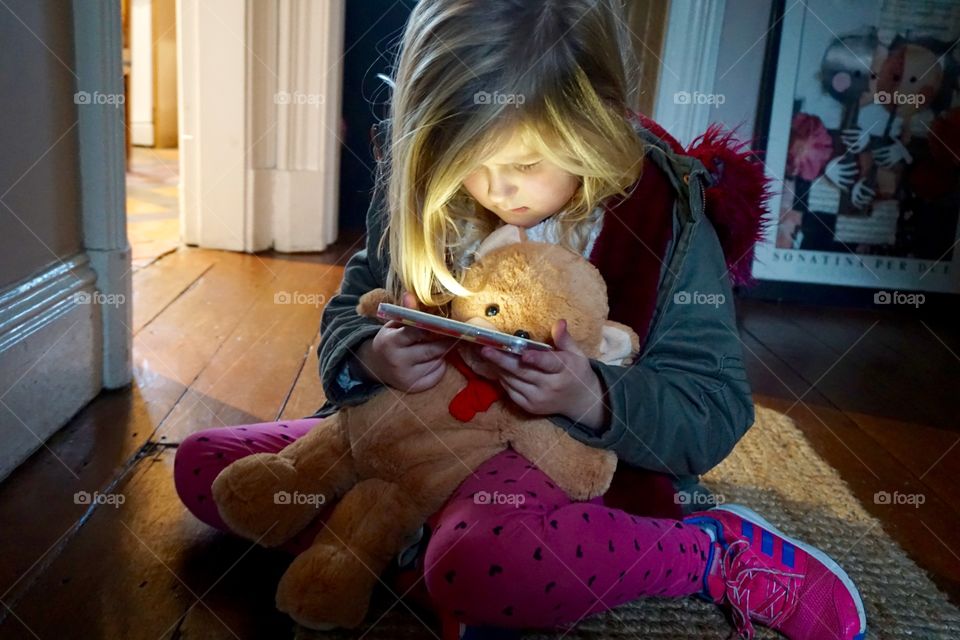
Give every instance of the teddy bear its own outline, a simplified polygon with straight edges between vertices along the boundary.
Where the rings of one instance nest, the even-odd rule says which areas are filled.
[[[579,443],[545,417],[529,414],[513,403],[467,340],[448,353],[446,371],[435,387],[416,393],[403,393],[387,387],[360,405],[343,407],[280,452],[251,454],[227,466],[213,482],[213,496],[222,518],[234,532],[266,546],[280,545],[305,528],[317,514],[317,502],[336,502],[324,527],[308,549],[295,558],[280,580],[276,596],[277,607],[302,625],[316,630],[357,626],[364,621],[373,587],[390,560],[411,543],[428,516],[440,509],[462,481],[486,460],[509,447],[529,459],[573,499],[587,500],[606,492],[618,462],[614,453]],[[451,318],[548,343],[554,322],[565,317],[569,333],[588,357],[612,364],[630,365],[639,350],[639,336],[628,326],[609,320],[606,286],[598,270],[581,256],[556,244],[527,241],[523,228],[503,224],[481,243],[461,282],[475,295],[453,299],[448,307]],[[375,318],[377,305],[389,298],[382,288],[360,297],[358,314]],[[286,499],[294,494],[317,499]]]

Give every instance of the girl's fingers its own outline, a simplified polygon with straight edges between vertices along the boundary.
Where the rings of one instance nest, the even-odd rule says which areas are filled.
[[[415,340],[418,329],[409,326],[397,320],[390,319],[386,322],[383,328],[391,330],[393,333],[392,340],[401,345],[412,344]]]
[[[435,359],[414,363],[406,367],[405,368],[405,372],[413,378],[416,379],[422,378],[432,374],[437,368],[441,367],[443,363],[442,359]]]
[[[514,390],[510,388],[505,388],[506,393],[510,400],[523,410],[528,410],[528,405],[525,397],[520,394]]]
[[[399,328],[401,328],[399,341],[402,346],[406,346],[423,343],[433,342],[435,334],[413,326],[405,325],[401,323]]]
[[[506,388],[511,389],[526,398],[535,397],[540,391],[537,385],[515,377],[510,376],[506,376],[500,379],[501,384]]]
[[[533,412],[533,408],[530,399],[538,397],[539,392],[537,387],[516,379],[510,378],[501,378],[501,383],[511,400],[523,409],[527,411]]]
[[[523,364],[534,367],[546,373],[558,373],[563,370],[565,365],[559,356],[554,352],[545,352],[532,349],[525,349],[519,358]]]
[[[439,353],[431,358],[423,357],[415,360],[407,364],[406,368],[412,372],[412,375],[425,375],[431,372],[446,361],[445,353]]]
[[[445,356],[455,345],[449,341],[432,341],[423,344],[417,347],[417,362],[431,361]]]
[[[401,304],[405,307],[419,310],[419,303],[415,295],[410,292],[405,291],[402,293],[401,300],[402,300]]]
[[[523,383],[531,387],[539,390],[538,393],[543,393],[543,390],[547,388],[547,380],[544,379],[544,374],[535,370],[530,370],[517,374],[500,370],[500,374],[499,379],[517,383]]]
[[[408,325],[401,325],[404,344],[432,343],[437,342],[445,342],[451,344],[455,341],[449,336],[426,330]]]
[[[519,357],[513,354],[502,351],[493,347],[483,346],[480,351],[481,356],[506,371],[515,372],[519,370]]]
[[[443,359],[439,359],[433,367],[425,367],[425,373],[417,375],[416,381],[408,388],[408,392],[417,392],[431,388],[437,384],[445,372],[446,364]]]
[[[542,383],[542,372],[521,362],[520,356],[505,352],[489,347],[484,347],[481,351],[481,355],[489,361],[496,365],[502,372],[508,375],[534,385]]]

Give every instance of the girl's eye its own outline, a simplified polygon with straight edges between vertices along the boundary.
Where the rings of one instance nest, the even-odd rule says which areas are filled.
[[[540,161],[533,163],[524,165],[522,164],[515,165],[518,171],[525,172],[540,164]]]

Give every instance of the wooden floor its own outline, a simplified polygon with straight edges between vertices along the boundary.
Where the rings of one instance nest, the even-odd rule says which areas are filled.
[[[355,236],[318,255],[251,255],[183,248],[147,264],[135,272],[133,387],[100,394],[0,487],[0,638],[279,638],[291,636],[292,623],[273,609],[274,588],[289,558],[212,531],[192,518],[178,502],[171,479],[175,448],[184,436],[202,428],[308,416],[323,403],[315,355],[322,304],[339,286],[344,260],[360,245]],[[739,300],[741,334],[757,402],[790,413],[821,455],[839,470],[866,507],[954,600],[960,604],[960,515],[958,511],[960,452],[955,397],[960,389],[960,336],[955,325],[873,312],[824,309]],[[878,504],[873,496],[882,491],[924,496],[920,506]],[[123,504],[84,505],[77,492],[123,497]],[[299,299],[301,304],[277,304],[281,292]]]

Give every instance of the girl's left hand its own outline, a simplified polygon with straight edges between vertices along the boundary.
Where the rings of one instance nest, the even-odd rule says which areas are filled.
[[[495,365],[500,373],[499,379],[510,398],[525,410],[536,415],[562,414],[577,422],[596,430],[600,429],[604,424],[606,412],[602,397],[603,391],[601,383],[588,358],[567,331],[567,322],[560,319],[552,329],[555,351],[526,350],[520,356],[488,347],[482,347],[480,355]]]

